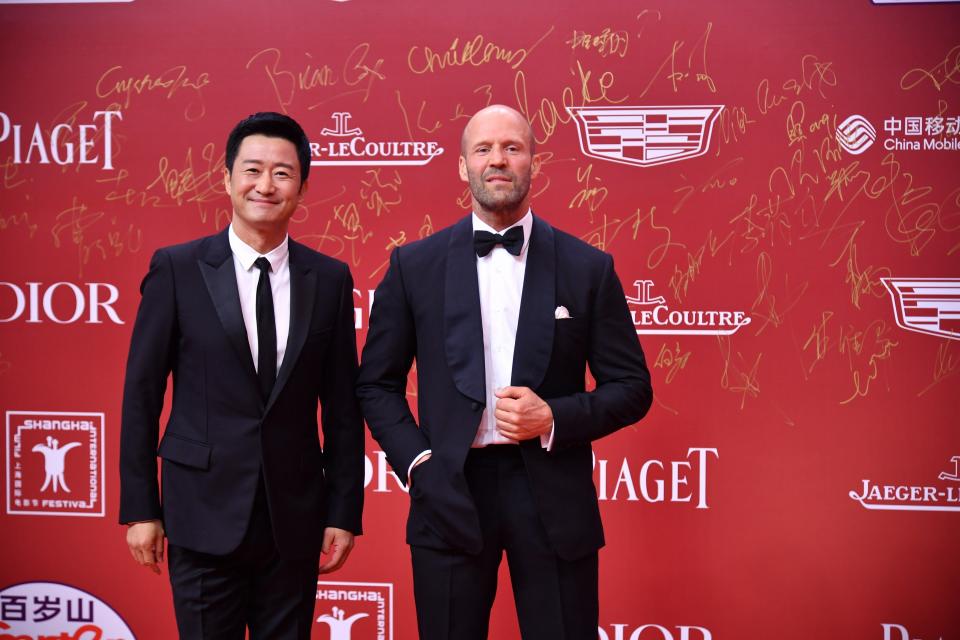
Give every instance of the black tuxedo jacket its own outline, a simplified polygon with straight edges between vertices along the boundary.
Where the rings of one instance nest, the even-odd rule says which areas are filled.
[[[388,272],[377,289],[358,381],[358,394],[369,428],[403,482],[410,464],[421,451],[432,448],[432,458],[415,470],[406,540],[413,545],[478,553],[482,545],[478,516],[463,474],[464,461],[477,431],[485,400],[485,387],[482,326],[471,217],[393,252]],[[534,217],[528,250],[512,371],[512,385],[530,387],[550,405],[555,419],[554,442],[548,453],[537,438],[520,444],[537,510],[558,555],[570,560],[594,551],[603,545],[603,535],[592,471],[592,441],[640,419],[653,401],[649,373],[610,256]],[[419,426],[406,399],[407,373],[416,358]],[[585,370],[588,365],[597,384],[594,391],[585,391]],[[567,308],[570,319],[554,319],[559,305]]]
[[[233,258],[226,231],[213,236],[156,251],[141,287],[142,298],[133,331],[124,387],[120,464],[121,485],[120,522],[162,519],[170,543],[201,552],[224,555],[238,546],[245,533],[262,469],[274,537],[280,551],[286,558],[317,555],[325,525],[361,533],[364,430],[353,391],[357,369],[351,276],[346,265],[289,240],[290,322],[288,343],[272,394],[266,402],[262,400],[241,311]],[[169,373],[174,374],[171,414],[158,449],[159,421]],[[322,406],[323,448],[318,435],[317,402]],[[157,455],[162,459],[162,502],[157,480]]]

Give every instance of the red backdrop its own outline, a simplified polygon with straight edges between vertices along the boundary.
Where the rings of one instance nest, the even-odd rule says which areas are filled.
[[[515,106],[533,122],[544,170],[533,182],[535,212],[614,255],[653,374],[656,402],[647,419],[597,443],[595,473],[609,545],[601,553],[601,639],[618,640],[741,638],[960,639],[958,552],[960,492],[957,402],[960,217],[960,8],[955,4],[874,5],[867,2],[672,2],[646,6],[620,2],[475,4],[297,1],[275,4],[138,0],[112,4],[5,5],[0,8],[4,89],[0,107],[0,399],[5,416],[0,628],[23,638],[99,624],[110,639],[102,609],[86,617],[49,605],[56,587],[20,583],[61,582],[114,609],[139,639],[175,636],[168,582],[133,564],[116,521],[120,403],[124,364],[142,276],[154,248],[216,232],[230,221],[221,178],[225,135],[236,121],[255,110],[284,110],[302,123],[317,147],[309,194],[290,229],[292,237],[350,263],[356,283],[358,345],[365,339],[370,300],[392,248],[454,222],[467,211],[470,196],[455,174],[459,137],[467,116],[492,101]],[[369,438],[365,530],[347,566],[318,591],[316,638],[416,637],[408,552],[402,535],[407,499]],[[519,637],[508,582],[502,578],[490,637]],[[575,120],[566,107],[621,107],[617,125]],[[715,119],[680,120],[702,105],[721,108]],[[58,454],[65,460],[62,476],[43,465]]]

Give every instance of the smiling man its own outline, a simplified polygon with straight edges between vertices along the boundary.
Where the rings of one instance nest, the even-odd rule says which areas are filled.
[[[243,639],[247,628],[251,638],[309,639],[318,574],[337,570],[345,561],[361,528],[363,465],[363,427],[353,390],[357,366],[351,276],[346,265],[288,239],[288,223],[307,191],[310,164],[309,143],[299,124],[278,113],[257,113],[238,123],[226,144],[224,182],[234,210],[230,226],[219,234],[156,251],[141,287],[142,297],[133,332],[124,388],[120,465],[121,485],[120,522],[128,525],[126,541],[135,560],[157,574],[164,555],[164,538],[169,538],[167,554],[180,638]],[[169,374],[174,384],[169,421],[160,440],[159,421]],[[318,437],[317,403],[322,408],[323,450]],[[157,456],[162,459],[162,493],[157,480]]]
[[[393,251],[386,275],[376,291],[357,390],[368,426],[412,496],[406,536],[411,549],[420,639],[478,640],[486,638],[500,561],[506,552],[523,639],[596,640],[598,624],[598,551],[604,541],[592,475],[592,441],[639,420],[653,401],[649,373],[610,256],[551,226],[530,211],[530,183],[538,168],[532,130],[520,112],[497,104],[475,114],[462,135],[459,175],[471,188],[473,212],[453,226]],[[406,399],[407,374],[417,359],[419,424],[414,418]],[[584,388],[587,365],[597,383],[593,391]]]

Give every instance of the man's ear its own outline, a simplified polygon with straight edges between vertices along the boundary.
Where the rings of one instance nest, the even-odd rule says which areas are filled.
[[[464,182],[469,182],[469,177],[467,172],[466,161],[464,155],[460,155],[458,159],[459,174],[460,178]]]
[[[301,182],[298,197],[298,202],[301,202],[308,190],[309,184],[309,180],[305,180]]]
[[[224,187],[225,191],[228,195],[232,195],[230,180],[231,175],[228,169],[224,168],[223,172],[224,182]]]

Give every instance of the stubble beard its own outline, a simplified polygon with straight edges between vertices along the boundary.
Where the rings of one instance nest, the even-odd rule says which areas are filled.
[[[483,175],[469,175],[469,184],[474,200],[487,212],[495,214],[507,214],[514,213],[523,202],[529,192],[530,182],[530,176],[519,176],[509,172],[502,171],[500,172],[487,172],[507,176],[513,180],[511,189],[505,192],[488,190]]]

